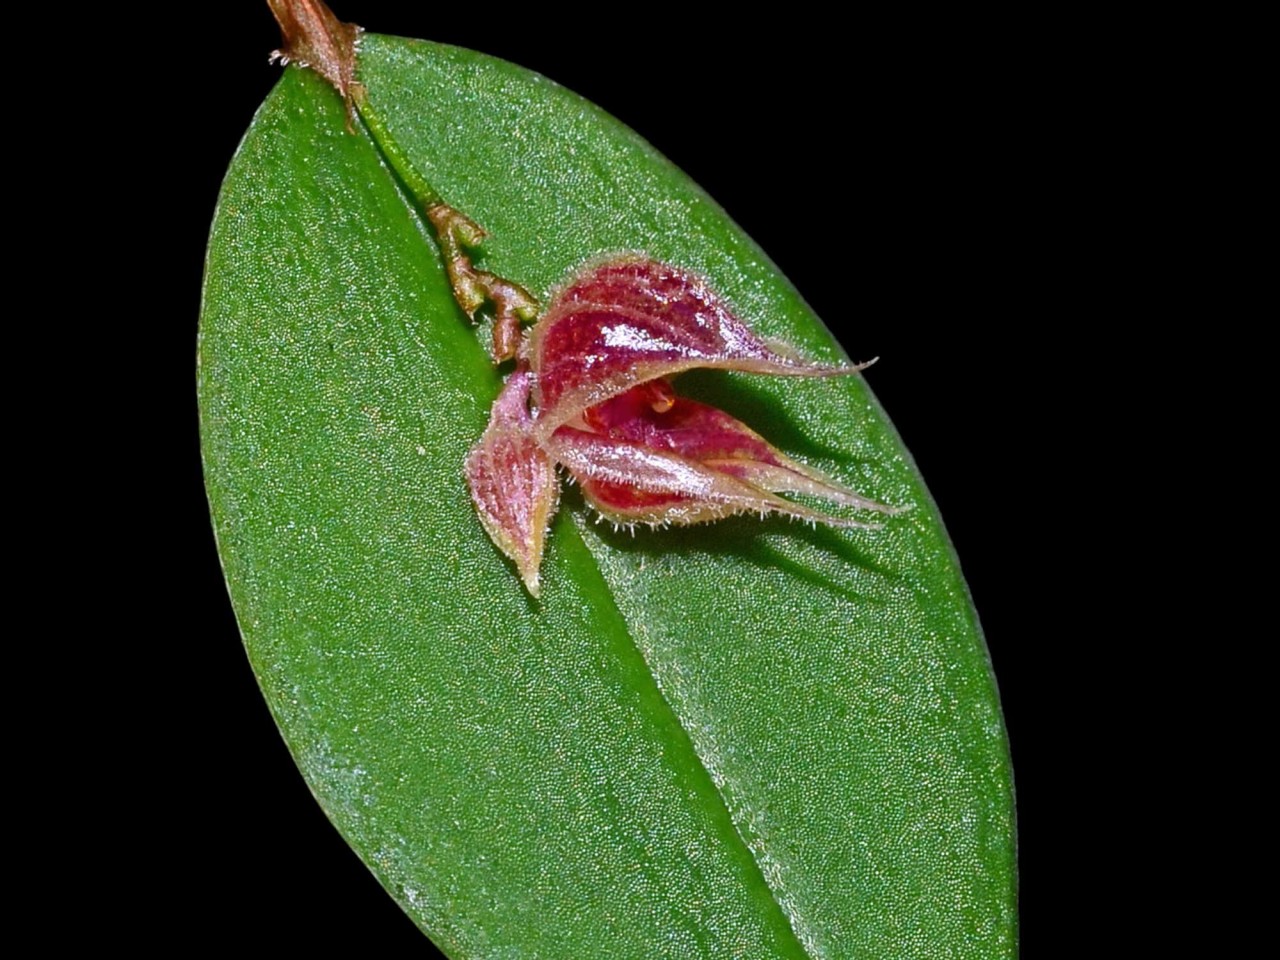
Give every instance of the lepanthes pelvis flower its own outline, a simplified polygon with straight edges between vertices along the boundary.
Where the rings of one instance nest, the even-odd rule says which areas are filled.
[[[514,561],[529,591],[536,597],[546,533],[559,501],[558,465],[580,484],[586,502],[604,517],[618,524],[693,524],[745,513],[776,514],[843,527],[871,527],[875,524],[816,511],[778,494],[805,494],[863,511],[894,512],[781,453],[747,426],[725,412],[677,395],[669,379],[686,370],[705,367],[778,375],[822,377],[855,373],[867,365],[835,366],[807,362],[755,335],[698,276],[639,255],[599,262],[582,271],[557,293],[545,314],[524,338],[517,367],[494,404],[489,426],[466,460],[466,476],[482,523],[497,546]]]

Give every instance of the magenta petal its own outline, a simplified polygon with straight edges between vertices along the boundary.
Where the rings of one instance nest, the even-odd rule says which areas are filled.
[[[619,523],[688,524],[715,520],[742,513],[766,514],[776,513],[803,520],[837,526],[869,528],[873,525],[821,513],[784,499],[726,471],[668,450],[660,450],[637,442],[561,426],[546,445],[552,456],[578,480],[588,500],[603,515]]]
[[[531,376],[521,370],[510,377],[493,406],[490,421],[482,437],[467,455],[465,471],[473,500],[483,526],[499,549],[515,563],[530,593],[537,598],[539,591],[539,573],[547,529],[558,505],[559,485],[551,458],[533,439],[528,404]]]
[[[713,367],[772,374],[822,376],[853,373],[862,368],[808,363],[770,346],[738,320],[703,280],[684,270],[635,255],[599,263],[584,270],[555,296],[546,313],[530,334],[527,357],[537,377],[535,397],[539,410],[535,428],[541,440],[585,410],[639,383],[698,367]]]

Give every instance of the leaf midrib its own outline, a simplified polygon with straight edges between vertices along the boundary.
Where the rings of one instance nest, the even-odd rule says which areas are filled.
[[[554,548],[561,551],[570,565],[577,566],[571,557],[574,553],[587,558],[600,586],[596,600],[613,614],[640,660],[645,664],[652,691],[680,732],[690,753],[697,758],[699,773],[719,801],[721,813],[731,828],[733,838],[754,868],[755,878],[782,920],[788,938],[798,958],[817,960],[805,947],[795,929],[793,918],[782,905],[778,893],[768,881],[756,852],[743,836],[740,826],[696,742],[659,684],[653,668],[636,638],[636,633],[614,596],[599,560],[587,544],[578,526],[584,520],[575,513],[573,523],[566,522],[563,511],[555,523]],[[362,122],[358,129],[358,135],[368,140],[378,156],[383,173],[391,180],[412,216],[419,224],[424,238],[433,234],[433,228],[414,199],[412,192],[396,173],[379,143]],[[458,308],[459,323],[468,323],[467,319]],[[546,584],[544,597],[554,588],[554,584]],[[483,350],[482,344],[476,343],[477,350]],[[437,247],[432,255],[440,255]],[[516,583],[513,570],[513,590]]]
[[[572,524],[559,519],[555,547],[566,555],[565,559],[572,565],[578,566],[585,561],[574,562],[574,553],[588,558],[601,586],[597,600],[616,616],[617,622],[622,624],[627,639],[646,668],[652,691],[680,732],[690,752],[698,760],[699,772],[720,803],[720,811],[731,828],[734,839],[753,865],[757,881],[784,922],[786,931],[798,957],[816,960],[806,949],[795,930],[792,918],[783,907],[776,890],[770,885],[755,851],[745,839],[739,825],[704,756],[698,749],[683,720],[664,692],[650,663],[636,637],[636,633],[613,594],[600,563],[582,535],[579,524],[585,522],[580,514],[574,513]]]

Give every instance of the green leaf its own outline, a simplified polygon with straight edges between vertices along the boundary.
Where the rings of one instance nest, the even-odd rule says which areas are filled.
[[[315,75],[291,68],[255,119],[224,184],[210,243],[201,330],[199,385],[207,485],[222,561],[247,649],[267,701],[306,779],[331,819],[407,913],[452,957],[1012,957],[1015,951],[1013,817],[1007,744],[981,634],[942,525],[908,455],[862,380],[796,381],[698,373],[681,379],[682,391],[730,411],[780,447],[880,501],[914,508],[876,532],[814,530],[775,519],[627,535],[596,526],[571,492],[549,540],[541,602],[532,601],[476,520],[461,473],[464,454],[482,431],[501,380],[453,302],[432,237],[365,134],[345,134],[341,102]],[[600,254],[635,249],[703,273],[756,330],[820,359],[840,359],[839,348],[787,281],[711,200],[632,132],[554,83],[511,65],[452,47],[366,35],[361,75],[390,130],[428,181],[489,231],[480,263],[544,296],[576,265]]]

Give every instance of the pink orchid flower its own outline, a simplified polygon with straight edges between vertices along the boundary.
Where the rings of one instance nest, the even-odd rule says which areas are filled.
[[[832,366],[807,362],[763,341],[731,313],[703,280],[681,269],[636,255],[590,265],[562,288],[526,338],[517,367],[494,404],[489,425],[467,458],[466,474],[479,517],[494,543],[514,562],[529,592],[536,598],[546,533],[559,501],[558,465],[579,483],[589,505],[616,524],[692,524],[744,513],[771,514],[845,527],[871,528],[872,524],[822,513],[777,495],[781,493],[807,494],[857,509],[889,513],[897,511],[862,496],[781,453],[745,425],[725,412],[674,394],[669,378],[688,369],[705,367],[781,375],[822,377],[855,373],[868,365]]]

